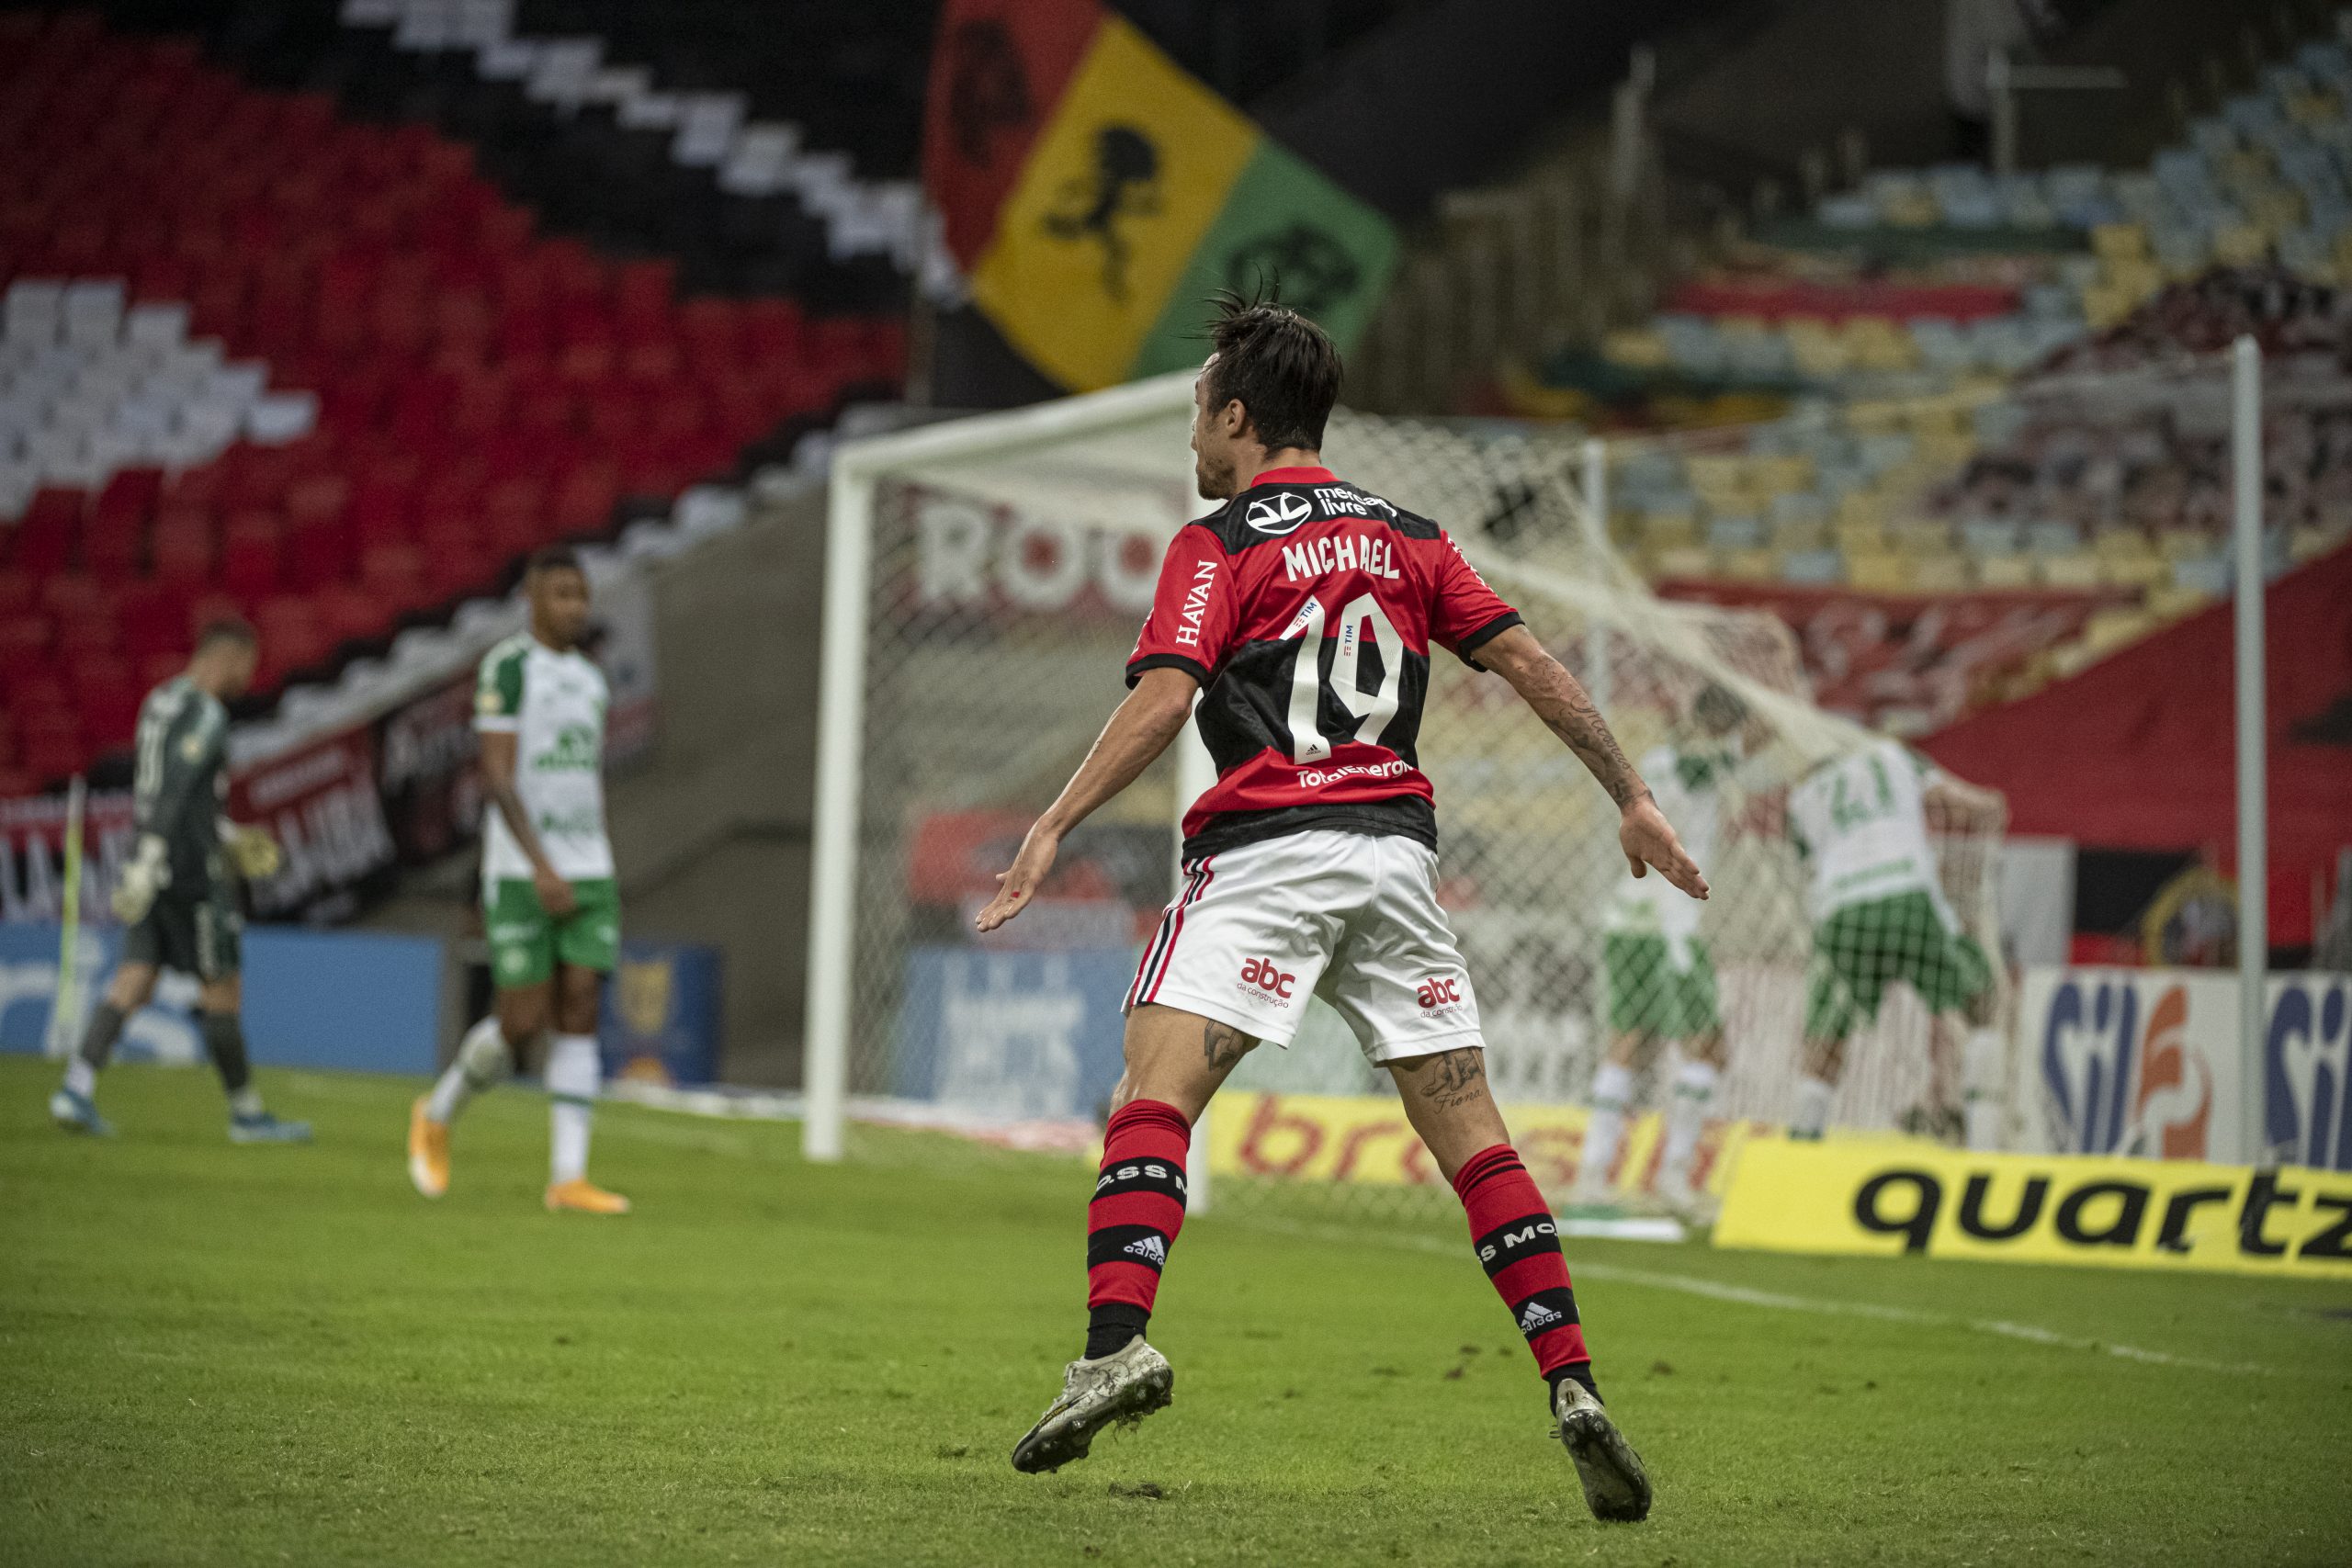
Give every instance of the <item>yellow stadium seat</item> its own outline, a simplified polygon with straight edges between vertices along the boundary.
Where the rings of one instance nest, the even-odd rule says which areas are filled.
[[[2097,611],[2086,622],[2082,639],[2095,654],[2102,655],[2137,640],[2154,628],[2157,619],[2142,608],[2112,608]]]
[[[2251,224],[2240,224],[2219,231],[2215,236],[2212,248],[2214,260],[2223,265],[2249,266],[2260,263],[2268,249],[2270,236],[2262,229]]]
[[[1705,578],[1714,575],[1713,555],[1703,547],[1693,546],[1678,546],[1657,551],[1651,558],[1652,575],[1657,578]]]
[[[1912,586],[1912,558],[1892,551],[1849,553],[1846,558],[1848,582],[1855,589],[1865,592],[1907,592]]]
[[[1654,330],[1627,328],[1610,332],[1603,340],[1602,355],[1611,363],[1634,368],[1662,368],[1671,364],[1671,352],[1664,337]]]
[[[1974,563],[1976,579],[1980,586],[1989,589],[2025,589],[2035,585],[2034,562],[2030,557],[2010,554],[1977,558]]]
[[[2134,555],[2109,555],[2100,557],[2100,572],[2103,582],[2112,586],[2148,589],[2171,581],[2173,574],[2172,564],[2154,552]]]
[[[2054,588],[2086,590],[2098,588],[2101,583],[2098,558],[2086,552],[2040,557],[2040,578],[2043,585]]]
[[[1966,558],[1955,553],[1943,552],[1919,555],[1912,558],[1911,583],[1917,591],[1940,593],[1965,592],[1971,585],[1970,563]]]
[[[2172,584],[2165,584],[2150,589],[2144,603],[2148,613],[2160,620],[2175,620],[2201,608],[2210,602],[2208,596],[2197,589]]]
[[[1920,355],[1916,341],[1894,322],[1879,318],[1860,318],[1849,324],[1846,336],[1854,363],[1860,369],[1896,371],[1916,368]]]
[[[1638,548],[1653,555],[1667,550],[1699,546],[1699,536],[1696,523],[1688,518],[1666,519],[1665,525],[1646,528],[1637,537]]]
[[[2091,231],[2092,249],[2102,261],[2110,264],[2145,256],[2149,251],[2148,236],[2144,227],[2138,223],[2111,222],[2096,225]]]
[[[1852,349],[1844,335],[1818,321],[1801,320],[1791,322],[1786,333],[1792,362],[1800,371],[1815,376],[1837,376],[1852,367]]]
[[[1892,508],[1888,498],[1875,491],[1854,491],[1840,498],[1836,515],[1840,529],[1849,526],[1867,526],[1875,530],[1883,527]]]

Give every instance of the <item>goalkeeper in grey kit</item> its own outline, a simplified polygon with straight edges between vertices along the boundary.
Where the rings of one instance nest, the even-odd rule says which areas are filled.
[[[311,1130],[306,1122],[279,1121],[265,1109],[251,1076],[242,1028],[240,877],[273,875],[280,860],[277,845],[260,829],[236,828],[220,814],[226,789],[227,701],[241,695],[251,686],[258,651],[254,632],[242,621],[221,621],[204,628],[186,671],[151,691],[141,705],[136,733],[133,855],[122,868],[111,903],[126,928],[122,957],[50,1105],[51,1118],[65,1130],[105,1135],[112,1130],[95,1107],[95,1085],[129,1016],[151,998],[162,968],[177,969],[198,979],[200,1035],[228,1094],[232,1143],[307,1142]]]

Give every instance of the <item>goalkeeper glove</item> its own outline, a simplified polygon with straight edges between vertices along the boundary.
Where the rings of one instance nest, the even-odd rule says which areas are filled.
[[[242,826],[233,829],[228,837],[229,856],[242,877],[249,881],[264,881],[275,876],[282,866],[283,855],[280,846],[266,830],[255,827]]]
[[[116,916],[125,924],[135,924],[145,918],[159,893],[171,880],[164,840],[160,835],[149,833],[140,837],[132,859],[123,866],[111,902]]]

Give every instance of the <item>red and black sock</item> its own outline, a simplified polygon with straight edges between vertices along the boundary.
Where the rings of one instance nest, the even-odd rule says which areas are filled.
[[[1510,1145],[1496,1145],[1471,1156],[1455,1174],[1453,1183],[1466,1213],[1476,1255],[1530,1346],[1541,1373],[1555,1391],[1560,1379],[1572,1378],[1598,1396],[1556,1224],[1536,1185]]]
[[[1145,1331],[1168,1253],[1182,1226],[1186,1197],[1185,1161],[1191,1140],[1190,1122],[1175,1106],[1155,1100],[1135,1100],[1113,1112],[1106,1129],[1104,1153],[1089,1213],[1088,1262],[1090,1325],[1085,1355],[1090,1359],[1118,1350]]]

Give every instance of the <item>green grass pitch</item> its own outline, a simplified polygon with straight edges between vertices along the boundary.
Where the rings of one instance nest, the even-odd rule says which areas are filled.
[[[74,1141],[45,1125],[50,1065],[7,1058],[0,1080],[0,1563],[1931,1563],[2342,1562],[2352,1558],[2352,1289],[2287,1282],[1943,1263],[1814,1260],[1622,1244],[1570,1247],[1603,1391],[1653,1468],[1658,1501],[1645,1526],[1594,1524],[1545,1426],[1538,1380],[1456,1229],[1212,1212],[1184,1232],[1152,1335],[1179,1369],[1174,1407],[1051,1478],[1013,1473],[1008,1450],[1050,1394],[1080,1334],[1085,1168],[922,1135],[857,1131],[851,1164],[802,1165],[795,1130],[609,1107],[599,1116],[595,1173],[639,1202],[618,1222],[543,1213],[544,1100],[521,1089],[491,1096],[458,1128],[453,1194],[428,1205],[406,1186],[401,1144],[412,1083],[272,1074],[273,1107],[318,1122],[315,1147],[233,1149],[208,1076],[123,1067],[101,1085],[117,1140]],[[2133,1359],[2116,1346],[2189,1359],[2191,1366]]]

